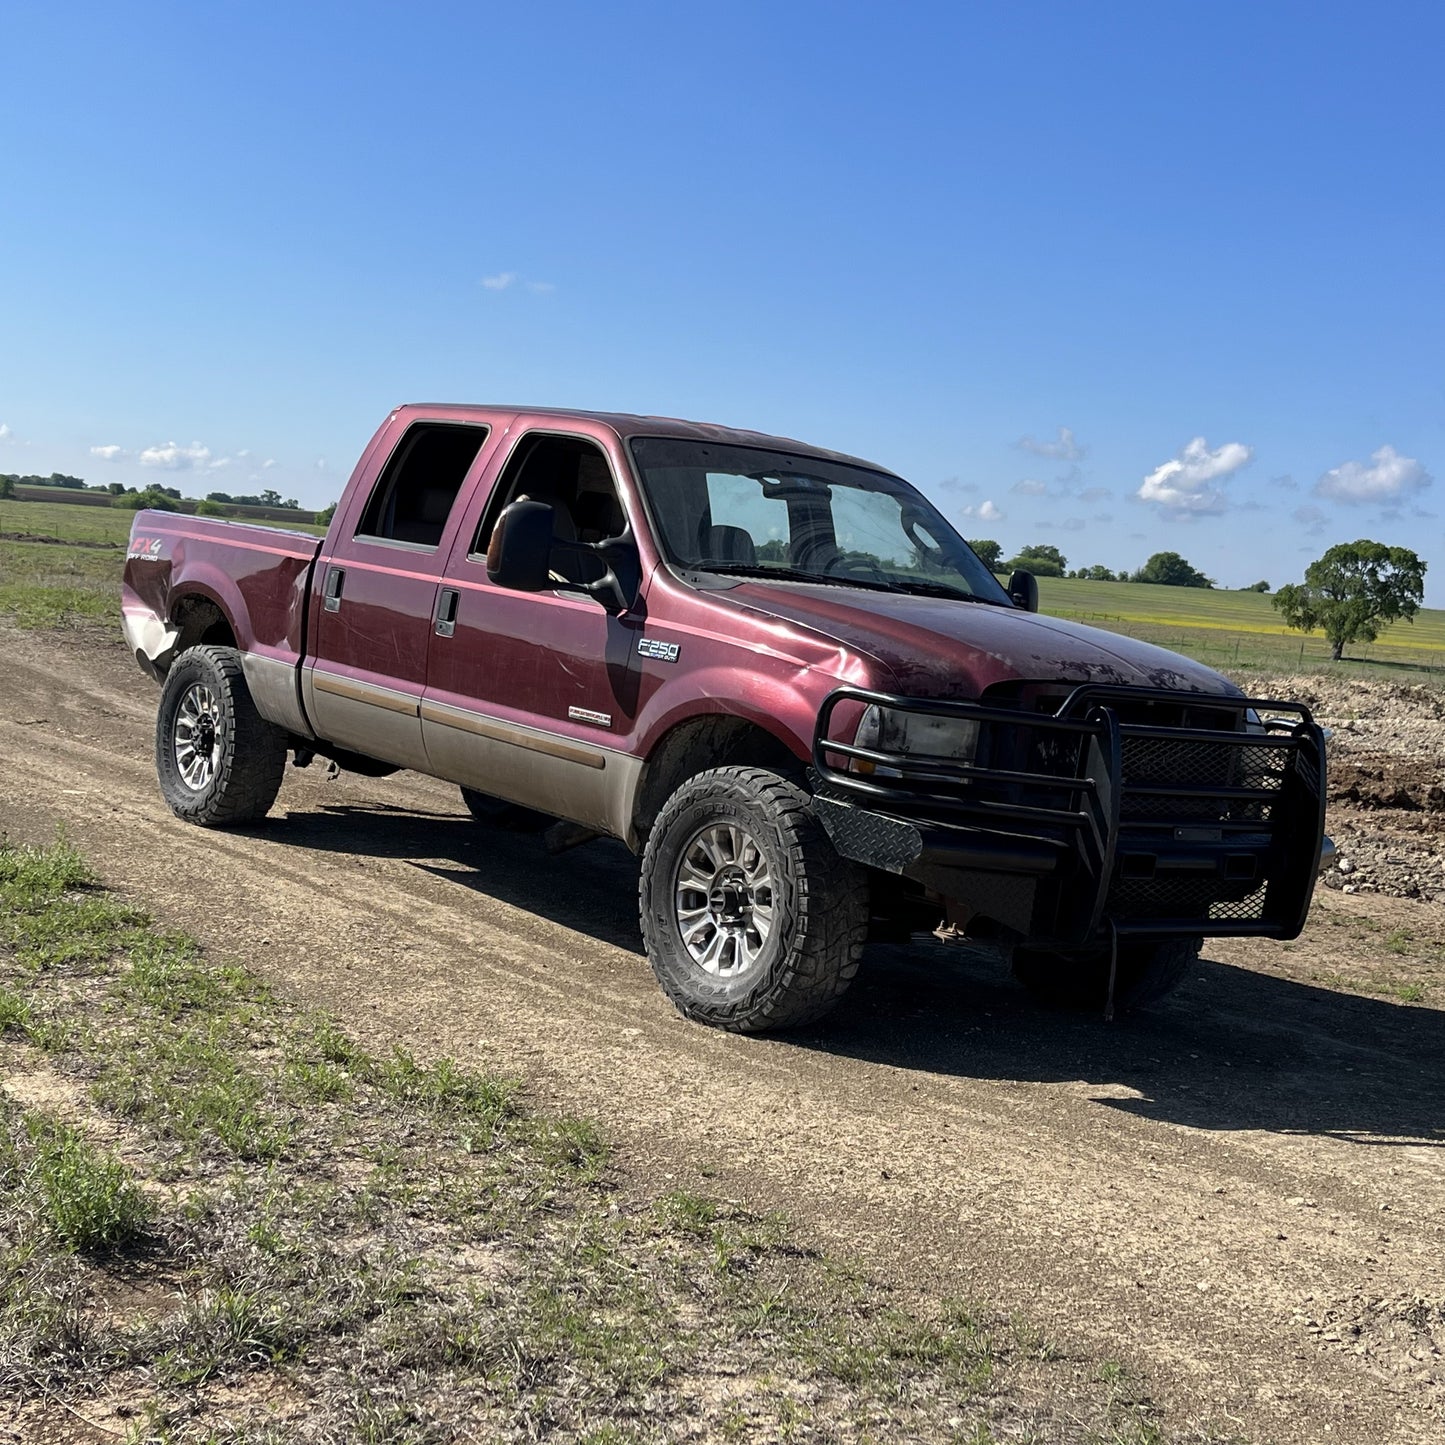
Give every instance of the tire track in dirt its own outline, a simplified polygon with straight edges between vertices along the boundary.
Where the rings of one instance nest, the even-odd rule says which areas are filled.
[[[273,819],[243,833],[209,833],[175,822],[158,799],[150,756],[155,691],[119,651],[0,633],[0,829],[37,842],[60,820],[107,874],[220,953],[236,956],[375,1039],[515,1070],[551,1102],[600,1118],[644,1188],[688,1186],[790,1210],[833,1245],[864,1256],[919,1293],[984,1294],[1027,1315],[1084,1352],[1139,1361],[1175,1426],[1196,1413],[1269,1440],[1417,1441],[1445,1433],[1429,1361],[1411,1363],[1364,1335],[1328,1341],[1295,1314],[1368,1317],[1352,1300],[1444,1299],[1441,1014],[1306,990],[1256,972],[1210,964],[1168,1009],[1114,1026],[1039,1014],[982,959],[930,948],[911,958],[880,949],[836,1019],[791,1041],[735,1039],[682,1023],[658,993],[637,947],[634,862],[602,844],[553,861],[536,842],[478,829],[446,785],[413,776],[322,782],[319,768],[289,775]]]

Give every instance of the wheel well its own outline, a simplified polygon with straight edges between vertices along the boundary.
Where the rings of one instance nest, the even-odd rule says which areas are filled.
[[[171,610],[171,620],[179,633],[172,657],[178,657],[189,648],[203,644],[236,647],[236,638],[228,619],[218,604],[209,598],[198,596],[187,596],[176,601]]]
[[[744,719],[723,715],[708,715],[681,723],[661,739],[648,760],[646,772],[634,806],[630,842],[640,852],[660,811],[678,787],[699,773],[721,766],[761,766],[801,782],[805,765],[786,744],[763,727]]]

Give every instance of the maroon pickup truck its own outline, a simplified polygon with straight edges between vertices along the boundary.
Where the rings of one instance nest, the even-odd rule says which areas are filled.
[[[1324,855],[1324,737],[1304,706],[1248,699],[1222,675],[1149,644],[1037,614],[1037,583],[1019,572],[1003,587],[933,506],[900,477],[857,459],[759,433],[646,416],[422,404],[393,411],[358,462],[325,538],[149,511],[136,516],[123,583],[124,632],[139,664],[162,685],[155,749],[161,790],[176,816],[208,827],[251,822],[271,808],[287,765],[321,757],[374,776],[409,767],[456,783],[479,818],[547,816],[562,843],[610,834],[641,855],[640,926],[658,981],[686,1016],[749,1032],[806,1023],[826,1013],[854,977],[865,938],[933,929],[1010,946],[1016,975],[1046,1001],[1131,1005],[1158,998],[1183,976],[1207,935],[1296,936]]]

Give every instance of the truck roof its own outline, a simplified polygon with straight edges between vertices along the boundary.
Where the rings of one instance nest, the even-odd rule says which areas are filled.
[[[622,441],[636,436],[671,437],[781,451],[861,467],[894,475],[889,469],[870,461],[788,438],[719,424],[659,416],[549,407],[485,404],[411,403],[397,408],[394,414],[434,420],[459,419],[496,424],[513,420],[518,424],[554,422],[560,420],[588,423],[608,428]]]

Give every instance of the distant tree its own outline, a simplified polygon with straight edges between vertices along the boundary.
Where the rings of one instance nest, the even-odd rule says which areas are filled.
[[[337,510],[338,503],[334,501],[315,514],[315,519],[318,524],[329,526]],[[767,547],[774,544],[768,543],[757,549],[760,561]]]
[[[990,539],[970,540],[968,544],[979,558],[991,572],[998,572],[1000,568],[1000,561],[1002,550],[1000,543]]]
[[[125,487],[123,483],[117,482],[112,482],[108,484],[106,489],[111,496],[121,496],[125,491]]]
[[[286,500],[280,504],[283,508],[296,510],[300,510],[300,502],[296,499],[286,499]]]
[[[1080,574],[1088,580],[1101,581],[1111,581],[1118,580],[1111,570],[1100,564],[1096,564],[1086,569],[1083,569]]]
[[[1303,584],[1289,584],[1280,588],[1271,601],[1289,627],[1307,632],[1322,631],[1330,643],[1332,660],[1342,659],[1344,646],[1355,641],[1374,642],[1382,627],[1400,619],[1412,622],[1423,600],[1423,577],[1428,564],[1407,548],[1389,546],[1363,539],[1330,547],[1322,557],[1307,567]]]
[[[131,491],[115,500],[112,505],[132,510],[149,509],[171,512],[179,511],[176,500],[169,495],[166,489],[153,485],[140,492]]]
[[[82,490],[86,489],[86,482],[81,478],[53,472],[46,480],[49,485],[71,489],[77,489]]]
[[[1206,588],[1214,588],[1214,581],[1198,571],[1177,552],[1161,552],[1152,555],[1132,577],[1131,581],[1161,585]]]
[[[15,482],[13,477],[9,475],[0,475],[0,500],[8,500],[15,498]]]
[[[175,500],[182,500],[182,494],[178,488],[170,487],[154,486],[151,490],[156,490],[160,492],[164,495]]]
[[[275,507],[282,505],[279,492],[272,489],[265,489],[260,495],[259,504],[264,506]]]
[[[219,491],[213,491],[208,493],[205,500],[220,503],[230,503],[234,501],[233,497],[229,494]]]
[[[1268,594],[1271,590],[1269,582],[1265,580],[1261,580],[1244,589],[1250,591],[1263,594]]]
[[[1056,546],[1044,544],[1036,544],[1022,547],[1017,556],[1004,564],[1004,570],[1025,570],[1036,576],[1053,577],[1063,577],[1066,571],[1066,559]]]
[[[225,507],[220,503],[207,497],[196,504],[196,515],[212,517],[221,517],[226,515]]]

